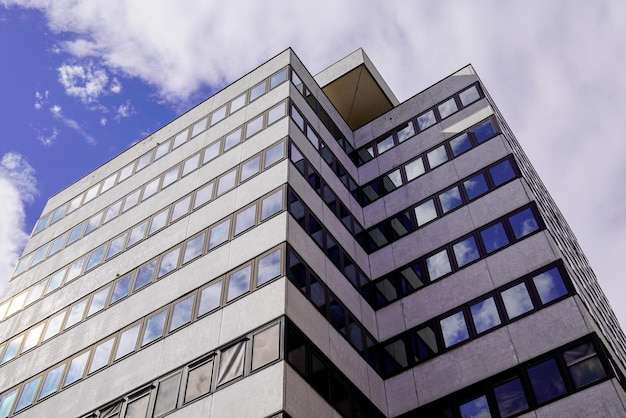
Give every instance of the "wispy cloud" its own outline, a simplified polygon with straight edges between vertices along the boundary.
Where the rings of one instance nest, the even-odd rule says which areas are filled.
[[[100,95],[106,92],[106,87],[109,81],[109,77],[104,69],[96,67],[91,61],[83,65],[71,65],[65,64],[58,68],[59,76],[59,81],[64,87],[66,94],[79,98],[84,103],[92,103],[96,101]]]
[[[25,213],[24,206],[32,202],[38,193],[35,171],[31,165],[19,154],[10,152],[3,155],[0,161],[0,199],[3,203],[0,218],[0,289],[4,289],[7,281],[29,235],[24,230]]]
[[[36,110],[40,110],[43,106],[47,104],[49,100],[49,91],[47,90],[42,93],[38,91],[35,92],[35,99],[34,107]]]
[[[64,115],[62,111],[62,107],[58,105],[53,105],[50,109],[51,114],[67,126],[75,131],[84,138],[86,142],[92,145],[98,144],[95,138],[83,129],[77,121],[68,117]]]

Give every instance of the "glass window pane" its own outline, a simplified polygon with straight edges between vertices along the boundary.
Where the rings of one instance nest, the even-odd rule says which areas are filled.
[[[66,282],[68,282],[74,279],[79,276],[82,270],[83,264],[84,266],[86,257],[84,257],[80,259],[71,264],[71,265],[68,271]]]
[[[136,344],[138,335],[141,328],[141,324],[138,324],[127,330],[120,335],[119,340],[119,344],[116,351],[115,360],[119,359],[134,351]]]
[[[427,267],[431,281],[433,281],[451,272],[452,270],[449,260],[448,255],[445,249],[431,256],[426,259]]]
[[[90,351],[88,351],[75,358],[71,361],[63,386],[63,387],[67,386],[81,379],[83,375],[90,353]]]
[[[187,403],[209,392],[211,387],[211,382],[213,367],[213,361],[211,360],[193,369],[189,370],[184,402]]]
[[[277,324],[253,336],[252,359],[252,371],[267,364],[279,358],[279,350],[280,328],[278,324]]]
[[[544,304],[548,303],[565,295],[568,293],[560,273],[556,267],[545,272],[533,277],[533,282],[538,293],[542,303]]]
[[[61,312],[48,321],[48,325],[45,332],[43,340],[44,341],[59,333],[63,321],[65,316],[65,312]]]
[[[131,176],[134,168],[134,162],[126,166],[122,169],[121,170],[119,175],[118,184],[120,183],[127,178]]]
[[[202,234],[190,240],[186,244],[182,262],[184,264],[201,255],[203,251],[205,236],[207,235],[203,232]]]
[[[515,237],[519,239],[539,229],[538,225],[532,210],[528,208],[519,213],[516,214],[509,217],[509,221],[512,227]]]
[[[86,271],[90,270],[101,263],[104,257],[104,255],[106,248],[106,244],[105,244],[93,251],[90,255],[85,269]]]
[[[464,240],[453,245],[453,250],[458,267],[460,268],[473,261],[478,259],[480,257],[476,243],[474,238],[475,237],[471,236]]]
[[[270,125],[286,115],[286,107],[284,102],[280,103],[268,111],[268,125]]]
[[[263,81],[250,89],[250,102],[254,101],[256,99],[264,94],[265,94],[266,86],[267,82]]]
[[[454,98],[452,98],[448,100],[441,104],[437,107],[441,118],[443,119],[452,114],[458,111],[458,107]]]
[[[183,167],[183,171],[182,176],[184,176],[188,174],[198,168],[199,162],[200,154],[196,154],[185,161]]]
[[[250,290],[250,286],[251,266],[249,265],[244,268],[234,273],[229,276],[229,283],[228,288],[227,303]]]
[[[401,143],[406,140],[415,135],[415,132],[412,121],[408,121],[408,122],[402,125],[397,128],[397,134],[398,142]]]
[[[257,287],[280,275],[281,265],[281,250],[277,250],[260,259],[258,263],[257,280]]]
[[[508,181],[512,179],[516,176],[512,166],[510,160],[506,160],[488,169],[493,181],[495,186],[497,187]]]
[[[172,168],[163,175],[163,182],[161,188],[162,189],[164,189],[173,183],[177,181],[179,175],[180,169],[180,164]]]
[[[486,299],[471,306],[470,309],[474,325],[478,334],[485,331],[501,324],[501,320],[493,297]]]
[[[425,169],[423,161],[421,157],[405,165],[405,170],[408,182],[420,176],[425,173]]]
[[[527,371],[534,394],[539,404],[543,403],[565,394],[567,391],[563,381],[556,362],[554,358],[530,368]]]
[[[17,388],[11,392],[4,394],[0,399],[0,416],[4,418],[4,417],[8,417],[10,411],[15,401],[17,394]]]
[[[441,320],[440,321],[445,346],[448,348],[461,342],[469,338],[469,336],[463,312],[461,311],[447,317]]]
[[[239,128],[234,131],[226,135],[224,139],[224,152],[231,149],[232,148],[237,145],[241,142],[242,132],[242,128]],[[206,152],[205,155],[206,157]]]
[[[47,226],[47,223],[50,218],[50,214],[49,214],[44,217],[43,217],[38,220],[32,233],[34,235],[41,231],[42,230]]]
[[[83,223],[73,228],[70,232],[66,246],[67,246],[79,239],[81,237],[86,224],[84,221]]]
[[[568,366],[573,381],[576,388],[580,388],[588,384],[607,377],[606,372],[599,358],[598,358],[591,342],[588,342],[565,352],[563,356],[565,361]]]
[[[492,123],[488,120],[474,127],[473,131],[477,142],[481,143],[496,135],[496,131]]]
[[[257,156],[250,160],[244,163],[241,168],[240,182],[244,181],[258,173],[259,173],[260,169],[260,155]]]
[[[26,340],[23,347],[22,346],[21,352],[23,353],[37,345],[42,334],[44,327],[45,323],[42,323],[31,329],[28,333]]]
[[[194,210],[201,206],[210,201],[212,196],[214,184],[213,181],[205,186],[197,190],[194,202]]]
[[[158,274],[158,278],[162,277],[166,274],[172,271],[177,267],[180,251],[180,247],[176,247],[164,255],[162,256]]]
[[[22,334],[10,341],[8,345],[0,362],[1,365],[8,361],[14,358],[18,353],[18,351],[24,338],[24,334]]]
[[[204,152],[202,163],[204,165],[218,156],[220,151],[220,141],[217,141],[205,149]]]
[[[502,247],[507,245],[509,241],[503,226],[501,223],[498,223],[480,232],[481,237],[483,241],[487,253],[490,253]]]
[[[175,304],[174,307],[170,324],[169,329],[170,332],[190,322],[195,298],[194,295],[192,295]]]
[[[377,150],[379,155],[392,148],[394,145],[393,137],[390,135],[384,139],[380,141],[376,144]]]
[[[47,294],[56,289],[62,284],[64,278],[67,271],[67,267],[63,269],[58,271],[52,275],[48,284],[48,286],[45,293]]]
[[[235,183],[237,171],[233,170],[223,176],[218,180],[217,195],[221,195],[235,186]]]
[[[144,221],[144,222],[139,225],[138,225],[131,230],[129,239],[126,245],[126,248],[128,248],[142,240],[144,237],[146,232],[147,226],[148,221]]]
[[[127,233],[122,234],[124,235],[119,236],[112,240],[108,250],[107,253],[106,258],[107,260],[114,256],[118,254],[123,250],[126,239],[126,237]]]
[[[479,174],[463,182],[464,187],[469,200],[473,200],[473,199],[482,195],[483,194],[488,192],[488,186],[485,179],[483,174]]]
[[[207,125],[207,118],[204,118],[193,125],[191,136],[192,138],[196,136],[205,130]]]
[[[110,303],[112,304],[121,299],[127,296],[132,278],[133,274],[131,273],[120,279],[116,282],[114,288]]]
[[[486,396],[484,395],[473,400],[463,404],[459,407],[462,418],[487,418],[492,417],[487,402]]]
[[[112,286],[107,286],[106,288],[96,293],[93,297],[91,301],[87,316],[90,316],[98,312],[104,308],[109,293]]]
[[[160,382],[157,391],[153,415],[156,417],[173,410],[176,408],[178,397],[178,392],[181,374],[179,373],[165,379]]]
[[[287,77],[287,68],[285,68],[274,74],[270,79],[270,90],[281,84],[282,82],[286,81]]]
[[[439,197],[440,203],[444,214],[462,205],[461,196],[458,187],[455,187],[440,194]]]
[[[94,353],[89,370],[89,374],[93,372],[100,369],[108,364],[115,339],[113,338],[107,341],[100,344],[95,348]]]
[[[149,151],[149,152],[140,157],[137,163],[137,165],[135,169],[135,173],[137,173],[148,165],[149,165],[152,157],[152,151]]]
[[[104,212],[101,212],[89,219],[85,232],[85,236],[86,235],[99,227],[101,219],[103,218]]]
[[[68,233],[66,233],[55,239],[51,246],[48,256],[49,257],[61,250],[64,246],[65,241],[68,236]]]
[[[7,316],[11,315],[21,309],[24,305],[26,298],[28,294],[28,290],[23,292],[13,297],[11,301],[11,304],[6,314]]]
[[[246,126],[246,139],[250,138],[252,136],[262,130],[263,126],[263,115],[259,115],[259,116],[249,122]]]
[[[231,222],[230,218],[220,224],[213,227],[210,232],[209,246],[209,250],[210,250],[223,243],[227,241],[229,237],[230,222]]]
[[[141,346],[143,346],[161,337],[163,334],[164,327],[167,316],[167,310],[165,310],[153,315],[147,319]]]
[[[173,143],[172,150],[177,148],[186,142],[189,130],[188,129],[180,133],[174,138]]]
[[[143,201],[147,199],[157,193],[160,181],[160,178],[157,178],[145,185],[144,190],[142,196],[142,201]]]
[[[87,299],[84,300],[76,304],[70,309],[69,313],[64,329],[66,329],[77,323],[81,321],[87,304]]]
[[[220,358],[217,385],[220,385],[229,381],[243,374],[245,347],[245,342],[243,341],[222,351]]]
[[[122,203],[121,199],[120,201],[116,202],[107,209],[103,222],[103,224],[117,217],[120,211]]]
[[[82,194],[76,197],[71,201],[67,210],[67,214],[68,214],[74,211],[80,207],[82,200],[83,196]],[[118,183],[122,181],[122,176],[120,173],[120,178],[118,181]],[[132,172],[132,168],[131,166],[131,170]]]
[[[435,201],[431,199],[423,203],[415,208],[415,213],[418,226],[421,226],[437,217],[437,214],[434,202]]]
[[[417,119],[419,130],[422,131],[426,129],[436,123],[434,112],[431,110],[419,116],[418,117]]]
[[[526,283],[521,283],[513,287],[502,292],[501,294],[509,319],[512,319],[533,309],[533,305],[526,287]]]
[[[453,156],[457,156],[470,149],[472,145],[470,141],[468,133],[463,133],[463,134],[454,138],[449,142]]]
[[[129,402],[125,413],[125,418],[145,418],[146,416],[149,404],[149,400],[150,396],[149,395],[145,395],[140,398]]]
[[[49,248],[50,244],[48,243],[42,247],[37,250],[31,264],[31,267],[37,264],[43,260]]]
[[[427,157],[431,170],[438,166],[447,161],[448,157],[444,145],[441,146],[427,153]]]
[[[226,114],[226,105],[223,106],[215,110],[211,115],[211,125],[213,125],[225,118]]]
[[[528,404],[520,379],[517,378],[508,382],[495,387],[494,388],[494,392],[499,411],[502,417],[505,418],[511,416],[528,409]]]
[[[292,119],[299,128],[304,132],[305,128],[305,124],[303,116],[300,113],[292,104],[291,111],[291,117]]]
[[[138,290],[152,282],[154,275],[156,264],[156,259],[150,263],[139,268],[135,282],[133,288],[133,292]]]
[[[169,147],[172,141],[171,142],[171,139],[166,141],[158,146],[155,153],[154,160],[155,161],[164,156],[169,151]]]
[[[183,216],[187,214],[189,210],[191,200],[191,196],[188,196],[176,203],[173,208],[172,215],[170,223],[171,223]]]
[[[463,106],[466,106],[471,103],[478,99],[480,97],[478,92],[476,86],[473,86],[459,93],[459,97]]]
[[[265,154],[264,167],[266,168],[279,161],[284,157],[284,143],[281,141],[267,150]]]
[[[237,235],[255,225],[256,211],[256,205],[254,205],[238,213],[235,218],[235,226],[234,235]]]
[[[221,301],[222,285],[223,281],[220,280],[202,290],[200,296],[200,302],[197,315],[199,317],[221,306]]]
[[[63,364],[48,372],[40,393],[37,400],[40,400],[49,395],[57,391],[63,372],[65,368],[65,364]]]
[[[281,211],[283,207],[283,193],[282,189],[264,198],[261,203],[261,221],[262,221]]]
[[[123,213],[136,205],[138,201],[141,189],[138,189],[126,197],[122,210]]]
[[[156,214],[152,219],[148,233],[149,236],[154,233],[164,227],[165,227],[169,213],[169,208],[167,208]]]
[[[231,101],[230,108],[230,114],[234,113],[236,111],[244,106],[246,101],[246,94],[244,91],[244,93],[235,98]]]
[[[41,376],[24,385],[23,389],[18,402],[15,408],[16,412],[30,405],[33,401],[37,390],[41,382]],[[8,416],[8,409],[5,414],[1,407],[0,410],[0,416],[4,417]]]
[[[93,199],[97,196],[99,187],[100,187],[100,184],[97,184],[88,190],[85,194],[85,198],[83,202],[83,204],[84,204]]]

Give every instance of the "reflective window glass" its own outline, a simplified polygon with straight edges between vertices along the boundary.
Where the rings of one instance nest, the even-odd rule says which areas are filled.
[[[218,180],[217,195],[220,195],[233,188],[235,185],[237,171],[233,169],[232,171],[224,175]]]
[[[211,115],[211,125],[213,125],[225,118],[226,114],[226,105],[223,106],[215,110]]]
[[[87,299],[84,300],[74,305],[70,310],[65,324],[64,329],[66,329],[77,323],[81,321],[87,305]]]
[[[214,248],[219,245],[220,245],[228,240],[229,236],[230,222],[231,222],[230,218],[211,228],[209,242],[209,247],[208,245],[209,250]]]
[[[287,69],[285,68],[274,74],[270,79],[270,90],[274,88],[284,82],[287,78]]]
[[[11,315],[21,309],[24,305],[27,296],[29,291],[25,291],[15,296],[11,299],[11,303],[9,309],[8,309],[6,314],[7,316]]]
[[[180,169],[180,164],[176,166],[167,171],[163,176],[163,182],[161,188],[162,189],[164,189],[173,183],[177,181],[179,175]]]
[[[90,316],[98,312],[104,308],[109,293],[112,286],[107,286],[106,288],[94,294],[90,304],[87,316]]]
[[[138,201],[141,189],[138,189],[126,197],[122,210],[122,212],[124,212],[130,209],[136,205]]]
[[[510,180],[515,178],[515,173],[511,164],[510,160],[506,160],[488,169],[491,176],[496,187],[497,187]]]
[[[228,286],[227,303],[250,290],[251,266],[249,265],[233,273],[229,277]]]
[[[451,272],[452,270],[449,260],[448,255],[445,249],[431,256],[426,259],[427,268],[429,273],[430,279],[433,281]]]
[[[380,141],[376,144],[377,150],[379,155],[392,148],[394,145],[393,137],[390,135],[384,139]]]
[[[246,124],[246,139],[250,138],[252,136],[262,130],[263,126],[263,115],[260,115]]]
[[[464,187],[469,200],[473,200],[474,199],[489,191],[488,186],[485,179],[483,174],[481,173],[463,182]]]
[[[48,286],[45,293],[47,294],[56,289],[62,284],[64,278],[67,271],[67,267],[63,269],[58,271],[52,275],[48,284]]]
[[[124,234],[117,237],[112,240],[111,243],[107,252],[106,258],[107,260],[114,256],[118,254],[123,250],[126,239],[127,233],[124,233]]]
[[[266,168],[277,162],[283,158],[284,154],[284,145],[282,141],[281,141],[267,150],[265,153],[264,167]]]
[[[24,338],[24,334],[22,334],[10,341],[8,345],[0,362],[1,365],[8,361],[14,358],[18,353],[18,351]]]
[[[148,233],[149,236],[154,233],[164,227],[165,227],[169,213],[169,207],[154,215],[152,219]]]
[[[191,136],[192,138],[196,136],[205,130],[206,130],[207,122],[207,118],[204,118],[193,125]]]
[[[244,181],[258,173],[260,169],[260,155],[258,155],[246,162],[241,166],[240,182]]]
[[[285,103],[279,103],[279,104],[275,106],[268,111],[268,125],[270,125],[280,119],[286,115],[286,110]]]
[[[71,264],[69,268],[66,280],[66,282],[68,282],[74,279],[79,276],[82,270],[82,268],[85,262],[86,257],[84,257],[80,259]]]
[[[187,129],[176,136],[173,141],[172,150],[177,148],[186,142],[189,130]]]
[[[112,295],[110,303],[112,304],[117,301],[127,296],[132,278],[132,273],[131,273],[118,280],[115,284]]]
[[[86,224],[86,222],[84,222],[79,225],[73,228],[70,232],[66,246],[70,245],[81,237]]]
[[[40,338],[43,332],[45,323],[43,322],[28,331],[28,334],[21,351],[23,353],[34,347],[38,344]]]
[[[68,214],[74,211],[80,207],[82,201],[83,195],[78,195],[80,196],[75,197],[69,204],[67,211],[67,215]],[[122,180],[122,176],[120,174],[120,178],[119,182],[123,181]]]
[[[8,417],[11,409],[15,401],[17,395],[18,389],[16,389],[11,392],[4,394],[0,399],[0,416],[4,417]]]
[[[224,141],[224,152],[225,152],[230,149],[237,145],[241,142],[242,132],[242,128],[239,128],[225,136]]]
[[[38,249],[34,256],[32,261],[31,263],[31,267],[37,264],[43,260],[49,248],[50,244],[49,243],[44,246]]]
[[[421,157],[408,163],[404,166],[408,182],[420,176],[425,173],[425,169],[423,161]]]
[[[480,98],[478,91],[475,85],[459,93],[459,97],[461,102],[464,107]]]
[[[437,108],[439,112],[441,118],[443,119],[452,114],[458,111],[458,107],[454,98],[452,98],[437,106]]]
[[[199,317],[221,306],[221,301],[222,285],[223,281],[221,280],[210,285],[201,291],[200,296],[200,301],[197,316]]]
[[[91,373],[102,368],[108,364],[115,339],[113,338],[107,341],[100,344],[95,348],[93,357],[89,369],[89,373]]]
[[[155,179],[154,179],[145,185],[144,190],[142,196],[142,201],[146,200],[147,199],[157,193],[160,181],[160,177]]]
[[[154,275],[156,264],[156,260],[155,260],[143,266],[138,269],[137,276],[133,288],[133,292],[138,290],[152,282]]]
[[[455,157],[470,149],[471,148],[471,144],[468,133],[463,133],[463,134],[454,138],[449,142],[452,153]]]
[[[495,129],[492,123],[488,120],[478,125],[473,128],[473,132],[478,143],[481,143],[494,136],[496,133]]]
[[[494,390],[496,401],[500,414],[503,418],[511,416],[528,409],[528,403],[520,379],[516,378],[508,382],[495,387]]]
[[[463,312],[461,311],[440,320],[440,322],[445,346],[448,348],[461,342],[468,339],[469,335]]]
[[[181,373],[177,373],[177,374],[162,380],[159,384],[157,389],[156,398],[153,415],[156,417],[168,412],[173,411],[176,407],[178,396],[178,390],[180,381]]]
[[[211,382],[213,367],[213,362],[212,360],[189,370],[186,389],[185,390],[185,395],[184,402],[187,403],[209,392],[211,387]]]
[[[98,195],[98,192],[100,185],[99,183],[91,188],[85,193],[85,197],[83,203],[84,204],[93,199]]]
[[[191,157],[186,160],[183,165],[183,169],[182,176],[185,176],[198,168],[199,164],[200,154],[198,153]]]
[[[418,226],[421,226],[437,217],[437,214],[434,202],[432,199],[425,202],[418,206],[414,209]]]
[[[74,358],[71,362],[66,376],[64,382],[63,387],[67,386],[81,379],[83,375],[90,353],[90,351],[88,351]]]
[[[474,238],[475,237],[471,236],[464,240],[453,245],[453,250],[458,267],[460,268],[473,261],[478,259],[480,257],[476,243]]]
[[[197,236],[198,237],[193,238],[187,242],[185,248],[182,263],[184,264],[201,255],[203,251],[205,236],[207,235],[203,232],[202,234]]]
[[[544,304],[548,303],[565,295],[568,293],[558,268],[553,268],[532,278],[533,282],[542,303]]]
[[[397,128],[397,134],[398,142],[401,143],[406,140],[415,135],[415,131],[413,125],[414,124],[410,121],[402,125]]]
[[[191,196],[188,196],[176,203],[173,208],[170,223],[180,218],[188,213],[190,205],[191,200]]]
[[[456,186],[440,194],[439,193],[439,198],[443,213],[446,213],[462,205],[462,201],[460,193],[458,188]]]
[[[279,350],[280,328],[278,324],[277,324],[269,328],[254,335],[252,343],[252,371],[267,364],[279,358]]]
[[[154,160],[155,161],[164,156],[169,151],[169,147],[171,143],[171,140],[168,140],[158,146],[155,153]]]
[[[132,175],[132,174],[134,167],[134,162],[133,162],[121,169],[120,172],[118,180],[118,184]]]
[[[41,297],[46,286],[46,280],[42,280],[36,284],[32,288],[29,296],[28,299],[25,304],[28,305],[33,302],[37,300]],[[0,315],[1,318],[3,316],[1,315]]]
[[[257,287],[280,275],[281,265],[281,250],[277,250],[260,259],[258,263],[257,280]]]
[[[448,158],[444,145],[441,146],[427,153],[427,157],[431,170],[445,162],[449,159]]]
[[[533,309],[533,304],[531,300],[525,283],[521,283],[513,287],[502,292],[501,294],[509,319],[512,319]]]
[[[50,214],[48,214],[38,220],[33,230],[32,235],[36,234],[42,230],[47,226],[47,223],[50,218]]]
[[[490,253],[502,247],[507,245],[509,241],[503,226],[500,222],[480,232],[486,251]]]
[[[238,213],[235,218],[235,224],[234,235],[237,235],[255,225],[256,211],[256,205],[254,205]]]
[[[194,295],[192,295],[176,303],[173,310],[172,317],[170,323],[169,330],[170,332],[190,322],[195,298]]]
[[[474,325],[478,334],[485,331],[501,324],[501,320],[493,297],[490,297],[471,306],[470,309]]]
[[[217,385],[225,383],[243,374],[245,347],[245,342],[242,341],[222,351],[220,356],[218,377],[217,381]]]
[[[158,278],[162,277],[166,274],[172,271],[177,267],[180,251],[180,246],[173,249],[164,255],[162,256],[158,273]]]
[[[320,149],[320,141],[319,137],[315,132],[314,130],[309,127],[311,126],[309,126],[306,133],[307,138],[312,145],[318,150]]]
[[[54,224],[55,223],[62,218],[65,213],[66,207],[68,206],[64,205],[55,210],[52,216],[50,221],[50,225]]]
[[[571,375],[573,382],[577,389],[595,381],[603,379],[607,376],[601,361],[597,356],[596,352],[591,342],[587,342],[567,351],[564,352],[563,357]]]
[[[146,345],[162,336],[167,316],[167,310],[165,310],[153,315],[147,319],[143,337],[142,342],[142,346]]]
[[[293,105],[291,108],[291,117],[297,126],[304,132],[305,128],[305,124],[303,116],[300,113]]]
[[[150,395],[145,395],[141,397],[128,403],[124,417],[127,418],[145,418],[148,410]]]
[[[529,208],[509,217],[509,221],[512,227],[515,237],[519,239],[539,229],[538,225],[532,210]]]
[[[220,141],[218,141],[207,147],[204,151],[202,163],[204,165],[218,156],[220,151]]]
[[[244,93],[238,96],[231,101],[230,108],[230,114],[234,113],[236,111],[244,106],[246,101],[246,94],[244,91]]]
[[[101,246],[92,252],[89,257],[86,268],[84,269],[87,271],[93,268],[102,262],[106,248],[107,244]]]
[[[126,248],[130,247],[138,242],[144,238],[146,232],[147,226],[148,221],[144,221],[144,222],[139,225],[138,225],[131,230],[130,235],[130,236],[127,243]]]
[[[484,395],[465,403],[460,405],[459,407],[462,418],[488,418],[492,416],[488,405],[487,400],[485,395]]]
[[[53,369],[48,372],[40,393],[39,392],[38,400],[40,400],[51,394],[56,392],[58,388],[61,378],[65,368],[65,364],[63,364]]]
[[[211,182],[196,191],[194,203],[194,210],[203,205],[211,200],[212,195],[214,186],[214,182]]]
[[[264,198],[261,203],[261,221],[262,221],[281,211],[283,207],[283,193],[281,189],[271,195]]]
[[[250,102],[254,101],[256,99],[264,94],[265,94],[266,86],[267,82],[263,81],[250,89]]]
[[[152,151],[150,151],[139,158],[135,171],[135,173],[137,173],[148,165],[149,165],[152,157]]]
[[[125,331],[120,334],[118,346],[116,351],[115,360],[119,359],[134,351],[136,344],[138,335],[141,328],[140,323]]]
[[[527,372],[534,393],[537,401],[540,404],[549,401],[566,393],[567,391],[555,359],[551,359],[532,367],[528,368]]]
[[[30,405],[33,401],[38,388],[41,382],[42,377],[40,376],[35,379],[24,385],[23,389],[18,402],[15,408],[16,412]],[[4,417],[8,417],[8,409],[5,414],[0,406],[0,416]]]
[[[426,129],[436,123],[434,112],[431,110],[419,116],[418,117],[417,119],[419,130],[422,131]]]
[[[121,199],[120,201],[116,202],[107,209],[103,222],[103,224],[117,217],[120,211],[122,203]]]

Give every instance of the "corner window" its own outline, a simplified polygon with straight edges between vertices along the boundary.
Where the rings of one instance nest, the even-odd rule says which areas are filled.
[[[606,373],[602,364],[591,342],[587,342],[567,351],[564,352],[563,357],[568,368],[575,386],[578,388],[584,387],[590,383],[600,380],[606,377]]]
[[[548,303],[565,295],[568,293],[558,268],[553,268],[536,276],[532,279],[541,301],[544,304]]]
[[[476,87],[477,86],[471,86],[471,87],[459,93],[459,96],[461,103],[464,107],[479,99],[481,97],[480,96]]]

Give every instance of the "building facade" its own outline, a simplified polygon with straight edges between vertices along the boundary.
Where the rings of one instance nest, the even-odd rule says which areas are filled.
[[[291,49],[286,50],[49,199],[0,302],[0,417],[398,417],[626,417],[626,339],[575,238],[471,66],[467,66],[400,104],[361,49],[312,77]]]

